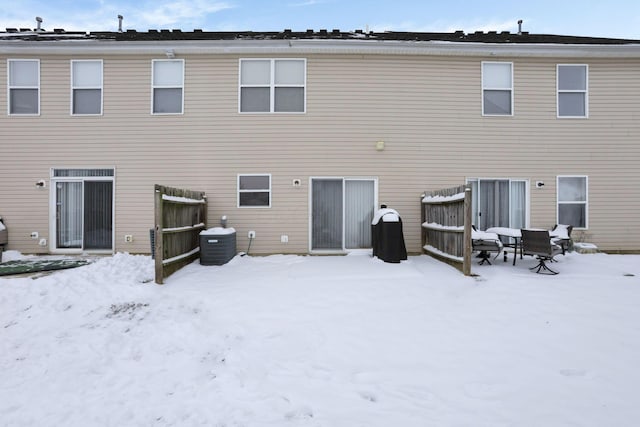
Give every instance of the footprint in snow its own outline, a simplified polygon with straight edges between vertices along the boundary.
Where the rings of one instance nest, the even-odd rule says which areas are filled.
[[[378,401],[377,396],[373,393],[365,391],[363,391],[359,392],[359,394],[363,399],[368,401],[374,403]]]
[[[562,375],[568,377],[581,377],[586,375],[587,371],[580,369],[562,369],[558,372]]]
[[[285,419],[290,421],[294,420],[298,420],[309,419],[313,418],[313,413],[312,409],[306,406],[300,406],[295,409],[284,414]]]

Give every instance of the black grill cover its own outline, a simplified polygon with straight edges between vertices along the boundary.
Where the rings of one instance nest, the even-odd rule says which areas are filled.
[[[384,208],[377,211],[372,222],[372,239],[373,255],[386,262],[393,263],[398,263],[403,260],[407,260],[407,253],[403,235],[402,220],[395,210]]]

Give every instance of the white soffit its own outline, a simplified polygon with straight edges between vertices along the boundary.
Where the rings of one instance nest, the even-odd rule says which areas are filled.
[[[164,56],[167,49],[172,49],[178,55],[221,54],[276,54],[280,55],[287,54],[297,55],[306,54],[370,54],[403,55],[464,56],[527,57],[626,58],[640,58],[640,44],[604,45],[562,44],[527,44],[427,41],[359,40],[291,39],[289,40],[217,40],[117,41],[90,40],[56,41],[44,41],[0,40],[0,54],[5,55],[142,55],[140,54]]]

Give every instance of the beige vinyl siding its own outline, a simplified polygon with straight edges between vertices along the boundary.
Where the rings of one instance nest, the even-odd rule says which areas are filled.
[[[408,251],[420,252],[420,195],[423,191],[458,185],[473,177],[522,178],[530,182],[530,226],[549,228],[556,222],[556,175],[587,175],[589,179],[589,228],[583,237],[605,249],[640,250],[640,234],[634,224],[640,196],[637,162],[639,158],[640,60],[510,58],[359,55],[291,55],[307,59],[306,114],[238,114],[238,55],[193,55],[185,57],[184,115],[151,116],[151,56],[76,56],[72,59],[104,59],[104,116],[70,116],[70,56],[41,56],[41,115],[37,117],[7,117],[6,89],[0,92],[0,184],[0,214],[9,228],[10,248],[29,253],[47,251],[28,237],[32,230],[49,239],[50,167],[115,167],[115,251],[149,252],[148,230],[153,226],[153,183],[207,192],[209,203],[209,226],[217,226],[223,214],[238,231],[238,250],[247,250],[247,230],[257,230],[251,253],[307,253],[309,246],[309,177],[333,176],[378,178],[378,201],[398,210],[402,217]],[[556,63],[589,64],[589,119],[556,119]],[[482,117],[481,64],[483,60],[514,62],[514,117]],[[272,177],[272,209],[237,209],[237,174],[269,173]],[[0,59],[0,81],[6,82],[6,56]],[[47,179],[47,189],[36,189],[35,181]],[[375,151],[375,142],[385,140],[385,151]],[[133,234],[134,243],[124,243],[124,234]],[[287,244],[279,243],[281,234],[290,236]],[[537,180],[545,181],[544,189],[534,188]],[[301,187],[293,187],[292,179],[301,179]]]

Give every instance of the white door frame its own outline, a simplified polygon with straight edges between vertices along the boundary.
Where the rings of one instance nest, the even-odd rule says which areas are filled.
[[[308,204],[309,208],[308,237],[308,251],[312,254],[344,254],[353,251],[345,248],[345,227],[344,223],[345,219],[345,181],[372,181],[374,184],[374,212],[378,205],[378,177],[362,177],[340,176],[310,176],[309,181]],[[341,235],[342,247],[339,249],[313,249],[313,180],[342,180],[342,197],[343,201],[342,218],[342,237]]]
[[[49,250],[51,253],[64,254],[97,253],[113,254],[115,250],[115,168],[77,168],[57,168],[51,168],[50,180],[49,209]],[[85,181],[99,181],[112,182],[112,228],[111,249],[93,250],[84,250],[84,185]],[[83,186],[82,192],[83,202],[83,227],[82,248],[57,248],[57,230],[56,205],[56,184],[59,182],[81,182]],[[61,169],[109,169],[113,170],[113,176],[92,176],[54,177],[54,170]]]

